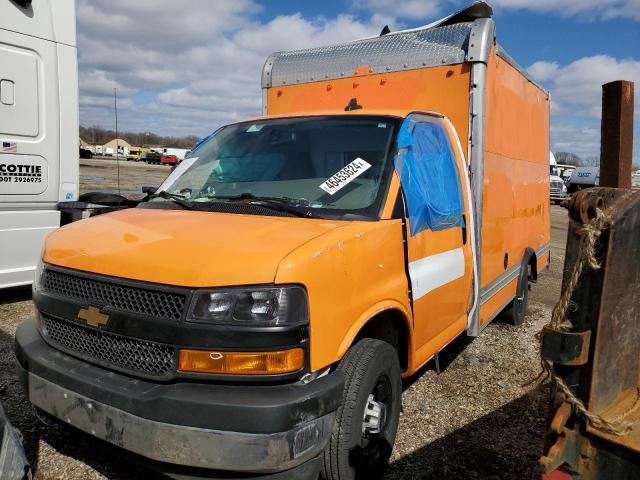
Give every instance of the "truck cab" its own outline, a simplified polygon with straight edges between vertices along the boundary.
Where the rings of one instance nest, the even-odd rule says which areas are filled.
[[[585,188],[591,188],[599,185],[600,177],[600,170],[598,166],[579,166],[571,172],[568,189],[571,194]]]
[[[550,178],[549,182],[550,188],[550,198],[552,203],[558,203],[568,197],[567,188],[565,180],[555,158],[554,154],[550,151]]]
[[[197,145],[148,200],[135,207],[69,224],[48,237],[33,288],[37,317],[21,325],[15,337],[19,368],[31,403],[73,426],[152,460],[159,469],[186,467],[209,470],[209,476],[313,478],[320,471],[325,479],[379,478],[389,458],[398,428],[403,378],[413,375],[459,335],[478,335],[501,312],[516,325],[524,320],[529,283],[549,261],[548,94],[534,84],[496,44],[490,7],[480,3],[430,26],[330,47],[275,54],[267,59],[263,74],[264,116],[222,127]],[[411,68],[388,62],[415,53]],[[471,37],[485,39],[478,53],[468,52]]]
[[[0,246],[0,288],[31,284],[46,235],[60,226],[60,213],[56,206],[59,201],[78,200],[79,165],[77,58],[75,27],[75,8],[73,0],[33,0],[33,1],[0,1],[0,143]]]

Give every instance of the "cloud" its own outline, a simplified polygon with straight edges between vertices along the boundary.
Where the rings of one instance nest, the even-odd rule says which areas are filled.
[[[167,135],[203,135],[223,124],[258,115],[261,109],[260,74],[264,60],[271,52],[337,43],[377,34],[383,24],[393,24],[401,19],[415,19],[440,15],[442,8],[460,7],[463,3],[444,0],[393,3],[374,0],[357,0],[357,12],[367,11],[371,16],[365,18],[342,14],[330,18],[324,17],[307,18],[299,13],[279,16],[268,21],[257,20],[263,8],[253,0],[216,0],[215,6],[207,0],[192,0],[187,7],[181,2],[150,0],[78,0],[78,45],[81,125],[114,126],[113,87],[118,89],[119,127],[124,130],[151,131]],[[632,59],[619,59],[604,55],[594,55],[562,65],[555,61],[541,60],[531,65],[528,70],[533,77],[552,92],[552,137],[554,150],[570,150],[582,156],[598,155],[601,84],[618,79],[634,80],[640,86],[640,62]],[[499,7],[549,11],[564,10],[563,14],[575,15],[588,13],[583,4],[590,5],[597,15],[620,15],[624,8],[639,0],[584,0],[580,2],[564,0],[494,0]],[[636,93],[636,125],[640,125],[640,93]],[[640,158],[640,147],[635,147],[635,159]]]
[[[566,124],[561,123],[553,126],[551,133],[551,149],[555,152],[571,152],[583,158],[594,156],[599,156],[600,144],[599,138],[600,134],[599,128],[593,127],[578,127],[574,125]]]
[[[545,82],[551,79],[557,71],[559,67],[558,63],[556,62],[538,61],[533,64],[527,69],[529,74],[538,82]]]
[[[255,20],[262,7],[251,0],[217,0],[214,5],[208,1],[190,1],[187,9],[182,2],[78,0],[78,45],[81,124],[85,125],[113,123],[112,97],[114,88],[118,89],[120,126],[124,129],[152,129],[161,134],[204,134],[224,123],[261,114],[260,76],[263,63],[271,52],[293,48],[303,48],[342,42],[378,33],[382,25],[380,16],[372,16],[367,22],[348,15],[339,15],[333,18],[306,18],[298,13],[279,16],[267,22]],[[134,101],[140,98],[153,98],[147,102]]]
[[[383,17],[391,18],[414,19],[424,19],[436,16],[441,12],[442,0],[404,0],[395,2],[387,0],[354,0],[353,5],[355,9],[368,11]]]
[[[600,156],[600,123],[602,103],[602,85],[615,80],[629,80],[640,86],[640,61],[629,59],[618,59],[605,55],[596,55],[581,58],[571,63],[562,66],[555,62],[540,61],[533,64],[527,69],[534,79],[541,82],[551,91],[552,105],[552,150],[557,151],[569,151],[581,156]],[[640,95],[636,92],[634,105],[636,130],[634,148],[634,163],[640,163],[640,113]]]
[[[620,60],[606,55],[596,55],[579,59],[565,66],[560,66],[555,62],[536,62],[528,68],[529,73],[536,79],[544,83],[550,90],[557,108],[556,113],[560,115],[570,115],[580,117],[600,118],[601,108],[601,85],[616,80],[630,80],[640,85],[640,61],[629,59]],[[636,115],[640,114],[640,95],[635,95]]]

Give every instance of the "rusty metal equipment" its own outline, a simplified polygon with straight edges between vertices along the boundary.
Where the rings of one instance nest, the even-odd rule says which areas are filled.
[[[632,182],[633,120],[634,110],[634,83],[630,81],[619,80],[602,85],[601,153],[600,158],[600,186],[623,188],[631,188]]]
[[[617,432],[595,423],[576,411],[575,405],[559,389],[554,398],[554,415],[548,436],[546,453],[541,459],[542,470],[550,472],[560,469],[574,479],[640,479],[640,192],[611,188],[594,188],[577,192],[572,198],[569,207],[570,224],[568,234],[563,283],[563,293],[571,271],[579,258],[584,228],[595,216],[598,208],[607,216],[607,227],[600,237],[596,251],[600,269],[585,269],[571,297],[574,306],[566,315],[568,326],[564,329],[545,328],[542,337],[542,353],[545,359],[553,362],[553,371],[586,407],[590,413],[620,427]]]

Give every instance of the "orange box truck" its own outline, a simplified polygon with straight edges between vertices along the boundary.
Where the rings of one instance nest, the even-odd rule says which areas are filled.
[[[549,96],[496,44],[490,7],[481,2],[429,26],[327,47],[273,54],[266,60],[262,80],[265,116],[223,127],[198,144],[151,197],[137,207],[71,223],[48,236],[34,285],[35,319],[24,322],[16,333],[16,355],[28,397],[35,406],[77,428],[142,456],[166,472],[182,469],[227,478],[313,478],[319,470],[325,479],[372,478],[382,474],[394,444],[401,405],[401,378],[411,376],[459,335],[477,335],[502,311],[515,323],[523,322],[529,284],[549,262]]]

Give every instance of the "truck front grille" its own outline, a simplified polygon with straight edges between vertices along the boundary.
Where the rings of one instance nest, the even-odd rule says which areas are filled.
[[[175,371],[175,351],[173,346],[126,337],[82,326],[42,314],[43,335],[47,341],[57,348],[70,354],[106,367],[140,376],[159,378],[171,376]]]
[[[44,290],[60,296],[96,302],[122,311],[175,320],[180,320],[186,303],[186,295],[182,294],[132,286],[103,280],[96,280],[49,269],[45,269],[42,283]]]

